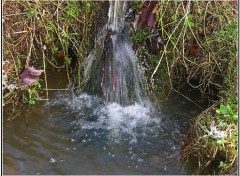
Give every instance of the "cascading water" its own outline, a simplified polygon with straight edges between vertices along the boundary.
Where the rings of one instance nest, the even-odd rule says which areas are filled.
[[[100,129],[106,131],[108,138],[115,143],[120,143],[123,138],[128,139],[130,143],[136,143],[141,136],[143,136],[147,133],[152,133],[148,127],[151,126],[151,130],[159,128],[160,118],[155,118],[151,116],[153,113],[153,108],[144,93],[144,88],[145,82],[143,81],[144,75],[138,64],[137,59],[132,48],[132,44],[129,38],[128,30],[124,27],[125,21],[125,15],[127,8],[128,2],[117,0],[115,1],[109,1],[110,5],[108,14],[109,18],[107,23],[98,36],[93,50],[86,59],[86,62],[84,76],[84,94],[74,96],[70,99],[68,94],[62,94],[56,97],[58,98],[52,101],[53,105],[60,104],[64,104],[65,108],[71,109],[71,112],[78,113],[80,114],[72,121],[72,124],[80,126],[81,128],[90,130],[95,129]],[[152,136],[158,134],[156,131]]]
[[[101,94],[104,98],[106,102],[116,102],[122,105],[127,105],[135,103],[133,102],[144,103],[142,98],[144,94],[143,91],[144,84],[142,70],[139,69],[136,56],[135,56],[133,51],[131,42],[130,42],[127,29],[124,28],[124,18],[127,7],[127,1],[118,1],[110,1],[110,6],[108,14],[109,17],[108,22],[97,39],[94,49],[88,57],[86,61],[86,68],[84,74],[85,86],[85,91],[89,92],[93,94]]]

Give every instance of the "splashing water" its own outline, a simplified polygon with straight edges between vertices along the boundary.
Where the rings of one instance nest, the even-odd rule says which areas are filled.
[[[92,130],[105,131],[107,136],[105,137],[109,140],[114,143],[118,143],[123,142],[123,139],[131,143],[136,143],[138,140],[138,138],[143,138],[149,136],[158,136],[161,121],[159,117],[153,117],[153,113],[148,106],[144,106],[138,103],[126,106],[122,106],[116,102],[104,104],[101,98],[84,93],[78,96],[75,96],[70,99],[69,94],[58,94],[49,104],[50,106],[63,105],[66,110],[71,113],[71,126],[81,127],[81,129],[87,131]]]
[[[137,59],[132,48],[127,29],[124,28],[124,19],[127,6],[127,1],[110,1],[109,13],[108,14],[109,18],[107,23],[99,35],[95,44],[95,47],[86,60],[84,76],[85,93],[71,97],[69,94],[62,94],[58,95],[56,100],[52,100],[50,104],[53,105],[62,105],[66,108],[75,116],[72,120],[71,125],[81,127],[82,130],[90,131],[93,130],[101,130],[105,131],[106,139],[112,142],[117,143],[123,142],[123,139],[131,143],[136,143],[139,139],[143,139],[144,137],[158,135],[160,122],[159,115],[157,118],[153,118],[154,110],[144,93],[143,88],[145,84],[143,80],[144,76],[142,71],[138,66]]]
[[[64,104],[73,112],[80,113],[77,119],[73,120],[72,124],[79,126],[83,129],[89,130],[94,129],[101,129],[107,131],[107,139],[109,139],[115,143],[121,142],[123,137],[131,143],[138,142],[138,138],[149,135],[156,135],[159,128],[160,119],[151,117],[153,109],[144,92],[145,83],[143,72],[138,65],[137,59],[132,48],[132,44],[129,38],[128,30],[124,27],[125,19],[124,19],[128,4],[128,2],[126,1],[115,0],[117,1],[109,1],[110,5],[108,15],[109,18],[107,23],[98,36],[93,50],[86,59],[84,75],[84,91],[88,93],[75,96],[70,102],[68,98],[59,97],[56,102],[60,104]],[[98,98],[88,95],[91,94],[98,97]],[[155,128],[155,133],[150,133],[151,129],[153,132]],[[100,97],[103,97],[103,102]]]
[[[136,102],[143,104],[143,98],[144,94],[143,89],[145,84],[143,80],[144,76],[142,72],[138,66],[137,59],[132,48],[132,44],[129,38],[127,29],[124,28],[124,18],[127,7],[127,1],[110,1],[110,6],[108,14],[109,18],[108,22],[97,39],[94,50],[91,52],[86,60],[86,68],[84,73],[85,87],[85,91],[93,94],[97,94],[103,96],[106,102],[115,102],[124,105],[134,104]]]

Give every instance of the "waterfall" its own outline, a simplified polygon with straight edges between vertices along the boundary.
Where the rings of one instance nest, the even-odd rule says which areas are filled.
[[[127,7],[127,3],[126,1],[122,1],[116,0],[118,1],[109,1],[110,5],[108,15],[109,19],[108,20],[108,27],[113,31],[117,31],[117,32],[121,31],[121,30],[124,25],[124,18]]]
[[[93,94],[98,94],[104,97],[105,102],[116,102],[122,105],[127,105],[132,104],[136,102],[143,103],[143,98],[142,98],[144,94],[143,90],[144,84],[142,70],[138,67],[137,59],[132,48],[132,44],[129,38],[128,29],[124,29],[124,21],[125,13],[127,9],[128,2],[116,0],[117,1],[109,1],[110,5],[108,15],[109,18],[107,23],[98,36],[96,40],[94,49],[93,50],[86,59],[86,62],[84,74],[84,91]]]

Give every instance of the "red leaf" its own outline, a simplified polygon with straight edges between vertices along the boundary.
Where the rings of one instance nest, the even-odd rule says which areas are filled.
[[[56,55],[56,59],[64,59],[64,52],[62,51],[63,52],[58,52]]]
[[[26,84],[30,86],[31,85],[36,82],[41,74],[44,70],[38,70],[33,67],[29,67],[27,68],[23,71],[20,74],[20,79]]]
[[[151,27],[153,22],[154,24],[155,22],[155,15],[157,8],[156,10],[157,2],[158,1],[145,1],[144,4],[144,8],[139,11],[137,16],[136,17],[134,24],[135,24],[135,29],[140,29],[144,28],[144,26],[149,24]],[[149,19],[151,15],[153,16],[149,21]]]
[[[158,7],[157,3],[156,5],[155,3],[155,7],[152,11],[152,13],[151,13],[149,18],[148,19],[148,27],[151,28],[155,25],[156,21],[156,14]]]
[[[199,46],[198,45],[194,43],[190,43],[189,45],[188,43],[188,48],[190,55],[194,55],[198,52],[199,48]]]
[[[151,28],[155,25],[156,20],[155,19],[155,14],[153,13],[152,12],[148,20],[148,27]]]

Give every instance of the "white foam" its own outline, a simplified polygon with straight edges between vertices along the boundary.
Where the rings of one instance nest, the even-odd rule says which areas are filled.
[[[84,93],[78,96],[71,97],[71,99],[69,95],[58,95],[56,99],[51,103],[52,105],[61,104],[67,109],[76,114],[77,118],[71,122],[71,125],[78,126],[82,129],[90,130],[93,129],[97,130],[99,129],[108,130],[108,139],[118,143],[124,138],[127,137],[131,143],[137,142],[137,136],[146,136],[148,132],[152,132],[155,130],[152,128],[159,128],[160,124],[160,118],[158,117],[156,118],[152,117],[151,108],[153,107],[136,103],[132,105],[124,106],[114,102],[113,103],[103,104],[99,98],[89,95]],[[88,117],[95,117],[94,120],[89,120]]]

